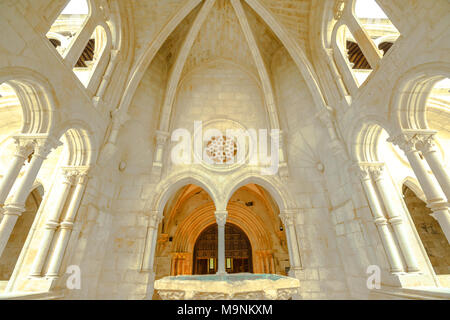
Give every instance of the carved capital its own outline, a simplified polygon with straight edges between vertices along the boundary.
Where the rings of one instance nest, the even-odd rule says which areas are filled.
[[[157,228],[160,223],[162,220],[162,218],[157,211],[152,211],[148,218],[148,227],[151,228]]]
[[[293,226],[294,224],[294,215],[295,213],[291,211],[283,211],[279,216],[285,226],[286,227]]]
[[[45,159],[52,150],[62,145],[62,143],[58,140],[50,136],[43,138],[38,138],[34,140],[36,144],[35,151],[34,155],[41,158]]]
[[[70,185],[70,186],[74,184],[78,175],[78,173],[76,170],[72,170],[64,168],[62,168],[63,183],[66,184]]]
[[[333,9],[334,14],[334,18],[335,20],[339,20],[342,16],[345,7],[346,1],[347,0],[336,0],[335,2],[334,11]]]
[[[157,130],[156,133],[156,144],[159,146],[161,146],[165,144],[167,140],[170,135],[170,133],[168,132]]]
[[[127,113],[126,113],[121,110],[123,109],[116,109],[111,113],[112,121],[112,125],[113,129],[118,130],[119,130],[122,125],[131,118],[130,117]]]
[[[416,148],[424,154],[425,154],[437,151],[435,140],[435,136],[436,132],[423,132],[425,133],[420,133],[416,134],[416,139],[418,140],[416,143]]]
[[[34,150],[34,143],[28,139],[24,139],[17,136],[13,137],[16,147],[15,153],[14,155],[21,158],[25,159],[29,157],[30,155]]]
[[[388,138],[387,141],[392,143],[396,145],[406,153],[410,153],[415,152],[417,151],[415,147],[415,145],[417,141],[410,136],[410,135],[403,133],[396,136]]]
[[[369,166],[369,171],[372,176],[376,182],[381,179],[382,179],[384,170],[384,166],[371,166],[370,168]]]
[[[228,212],[226,211],[215,211],[215,213],[216,221],[219,226],[225,226],[227,217],[228,216]]]
[[[358,164],[350,168],[350,172],[352,173],[359,178],[364,181],[369,180],[371,179],[369,169],[369,167],[365,165],[361,164]]]
[[[26,155],[25,154],[28,153],[27,158],[34,150],[34,156],[40,157],[45,159],[52,149],[53,149],[63,144],[60,141],[53,137],[46,134],[20,134],[22,135],[17,135],[13,137],[16,143],[19,147],[19,151],[21,149],[26,153],[18,156]],[[25,149],[21,148],[22,145]]]

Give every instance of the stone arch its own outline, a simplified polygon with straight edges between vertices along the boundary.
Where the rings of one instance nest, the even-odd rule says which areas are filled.
[[[0,83],[6,83],[13,88],[16,93],[22,107],[23,123],[20,133],[35,134],[51,133],[56,124],[56,113],[57,105],[54,96],[54,90],[46,79],[38,73],[30,69],[19,67],[5,67],[0,70]]]
[[[195,242],[199,235],[208,227],[213,224],[216,224],[216,220],[213,213],[215,209],[214,204],[210,203],[198,208],[187,217],[179,226],[174,236],[174,250],[182,252],[192,252],[194,248]],[[236,204],[230,204],[227,208],[228,212],[227,223],[229,222],[237,225],[245,232],[248,237],[253,248],[259,250],[270,246],[270,238],[266,229],[260,217],[259,217],[249,209],[242,205]]]
[[[232,179],[237,183],[228,186],[225,192],[224,204],[227,204],[229,200],[236,191],[240,188],[248,184],[253,183],[261,186],[268,191],[278,206],[280,212],[291,209],[297,208],[296,202],[291,195],[289,190],[286,187],[282,181],[274,176],[264,176],[252,173],[244,173]]]
[[[444,78],[450,78],[450,64],[447,62],[431,62],[413,68],[408,71],[397,81],[389,106],[388,114],[390,119],[398,131],[409,129],[419,130],[422,129],[428,129],[428,125],[426,117],[426,107],[428,98],[431,90],[438,81]]]
[[[73,166],[89,166],[95,163],[97,152],[96,144],[91,137],[95,136],[86,124],[78,121],[72,121],[63,125],[57,137],[63,137],[65,138],[68,155],[67,163],[64,165]]]
[[[356,120],[356,125],[350,133],[348,141],[349,145],[349,148],[353,161],[362,162],[378,162],[378,146],[382,132],[385,131],[390,135],[393,133],[390,125],[384,118],[377,116],[365,116]]]
[[[201,187],[207,192],[213,201],[217,209],[220,202],[220,197],[212,180],[203,174],[191,171],[176,174],[168,177],[161,181],[155,188],[155,197],[146,205],[146,209],[152,211],[157,212],[159,216],[162,216],[164,208],[167,202],[172,195],[184,186],[191,184]]]
[[[421,200],[426,203],[427,201],[426,197],[420,186],[420,185],[416,178],[415,178],[408,176],[403,180],[401,184],[402,186],[406,186]]]
[[[249,240],[252,250],[252,259],[253,271],[256,273],[264,273],[264,267],[269,271],[270,268],[257,253],[262,252],[268,252],[272,250],[273,246],[269,231],[263,221],[258,215],[248,208],[241,204],[235,203],[230,203],[227,208],[228,213],[227,222],[236,225],[242,230]],[[216,220],[214,214],[215,208],[214,203],[208,203],[197,208],[184,219],[177,228],[173,238],[173,252],[177,253],[173,258],[177,259],[182,258],[183,262],[182,268],[187,274],[191,272],[192,268],[193,256],[187,256],[193,253],[196,242],[202,232],[211,226],[216,224]]]

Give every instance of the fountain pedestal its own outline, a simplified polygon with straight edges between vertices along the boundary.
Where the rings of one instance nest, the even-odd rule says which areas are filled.
[[[200,275],[168,277],[155,281],[154,286],[163,300],[287,300],[297,293],[300,283],[298,279],[272,274],[244,274],[213,275]]]

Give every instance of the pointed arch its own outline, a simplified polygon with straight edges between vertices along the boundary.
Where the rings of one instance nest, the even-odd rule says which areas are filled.
[[[173,194],[186,185],[192,184],[200,187],[208,193],[217,208],[219,208],[218,203],[220,198],[213,181],[203,173],[190,170],[190,171],[178,173],[170,176],[160,182],[155,188],[155,195],[152,199],[148,201],[145,207],[145,211],[150,211],[157,212],[158,216],[162,216],[166,203]]]
[[[252,183],[263,187],[271,196],[274,200],[278,207],[281,212],[287,210],[296,209],[297,207],[296,203],[290,192],[286,187],[284,183],[278,178],[274,176],[264,176],[249,172],[245,172],[233,178],[234,184],[228,185],[226,190],[224,190],[224,203],[228,203],[234,193],[240,188],[248,184]]]

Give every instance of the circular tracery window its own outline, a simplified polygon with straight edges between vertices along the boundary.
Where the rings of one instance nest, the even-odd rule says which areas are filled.
[[[234,163],[235,158],[237,153],[237,145],[235,139],[225,136],[218,136],[210,138],[206,145],[206,154],[214,163],[219,164],[225,164]]]

